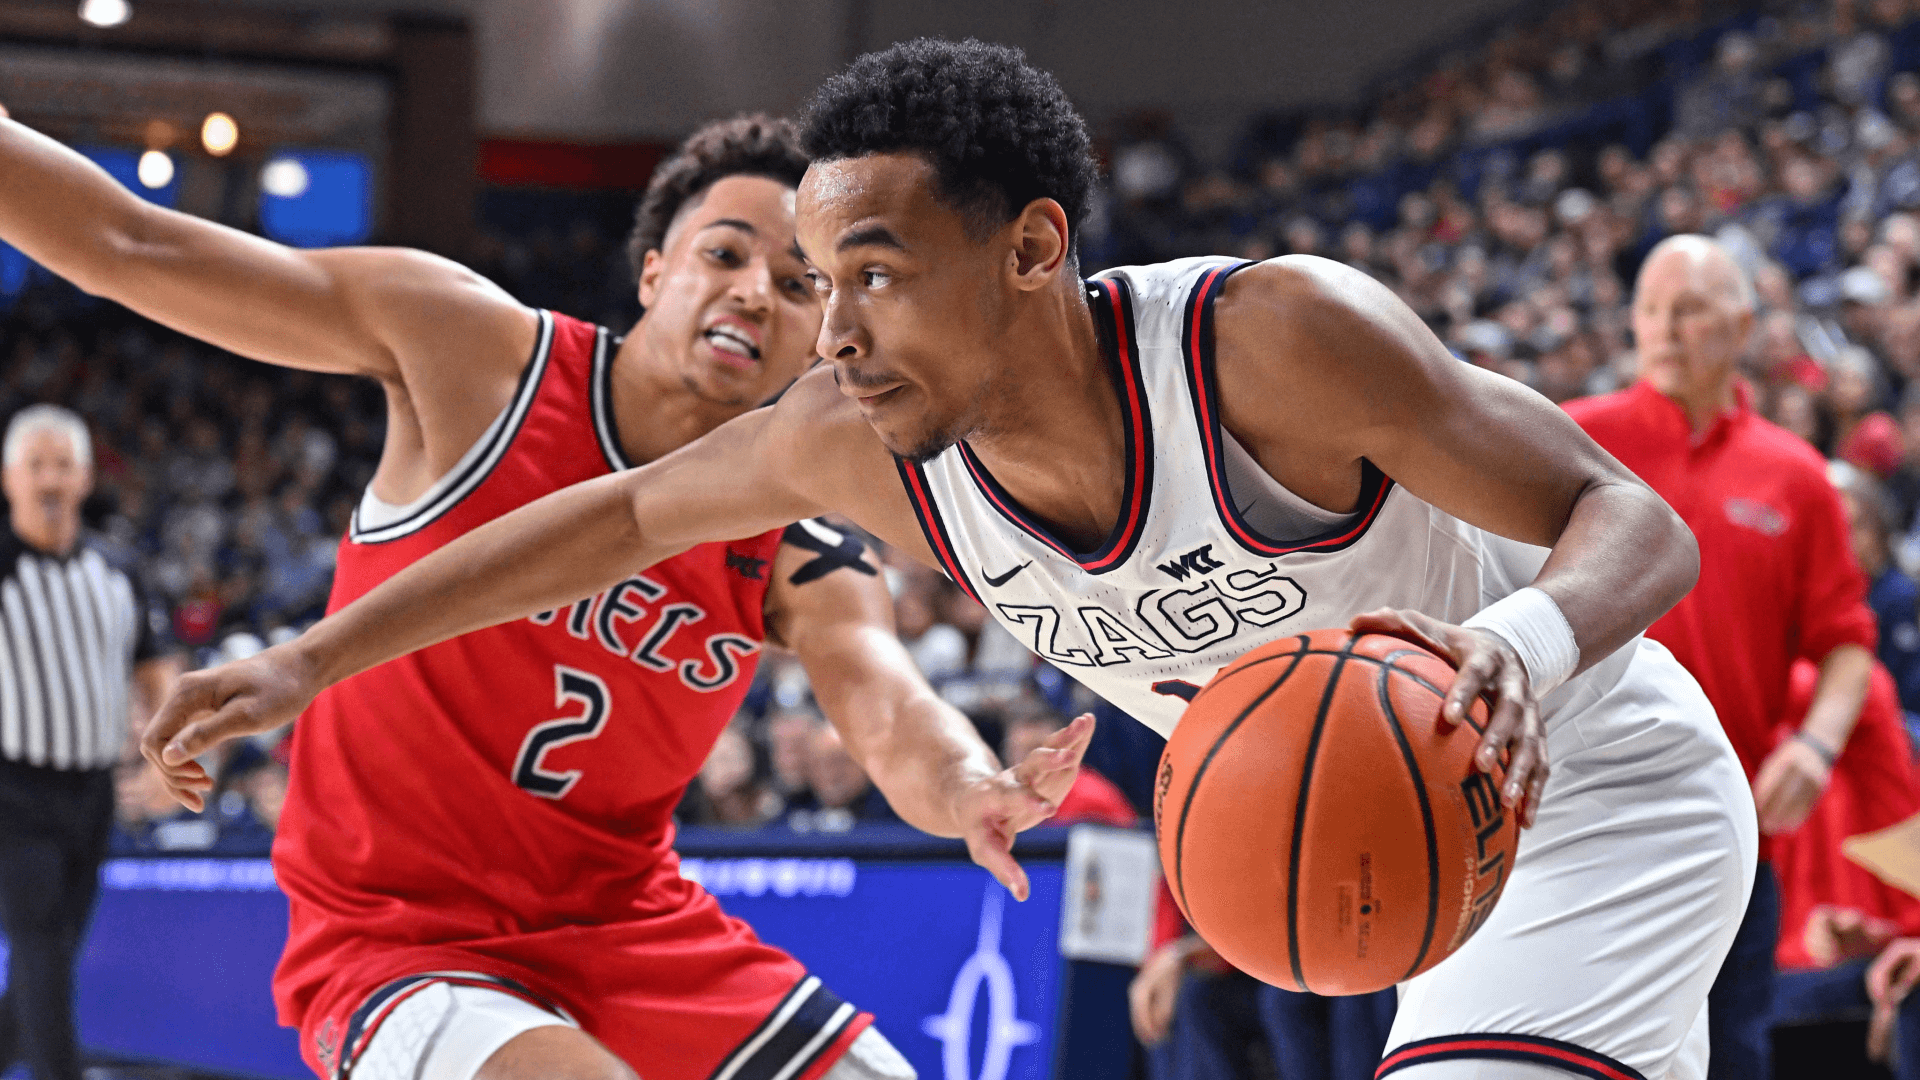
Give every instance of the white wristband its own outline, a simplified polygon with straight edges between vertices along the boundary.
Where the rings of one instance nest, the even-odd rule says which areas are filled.
[[[1580,652],[1572,627],[1552,597],[1540,589],[1529,586],[1519,590],[1495,602],[1465,621],[1462,626],[1495,632],[1512,646],[1523,662],[1536,700],[1543,699],[1574,673],[1579,664]]]

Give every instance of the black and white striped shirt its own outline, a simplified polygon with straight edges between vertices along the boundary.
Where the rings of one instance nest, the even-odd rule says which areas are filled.
[[[129,685],[134,665],[159,654],[159,637],[136,582],[83,539],[64,559],[29,548],[0,518],[0,758],[33,766],[67,770],[110,768],[119,760],[130,739]]]

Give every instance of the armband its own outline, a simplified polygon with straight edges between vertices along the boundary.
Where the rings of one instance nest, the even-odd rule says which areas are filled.
[[[1580,652],[1572,627],[1553,598],[1542,590],[1529,586],[1498,600],[1464,622],[1462,626],[1492,631],[1510,644],[1523,662],[1536,700],[1544,698],[1574,673],[1579,664]]]

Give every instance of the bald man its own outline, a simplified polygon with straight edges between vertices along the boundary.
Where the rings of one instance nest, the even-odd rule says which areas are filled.
[[[1819,453],[1803,440],[1757,415],[1739,368],[1755,318],[1754,287],[1723,247],[1704,236],[1669,237],[1650,252],[1636,282],[1632,313],[1641,379],[1625,392],[1570,403],[1566,408],[1589,434],[1670,503],[1696,535],[1702,569],[1695,589],[1646,632],[1669,648],[1704,688],[1747,771],[1764,835],[1789,833],[1806,819],[1827,783],[1832,764],[1847,742],[1867,690],[1876,639],[1874,617],[1864,601],[1866,583],[1851,554],[1845,516]],[[1763,840],[1760,869],[1743,925],[1709,998],[1710,1077],[1764,1078],[1770,1075],[1769,1015],[1779,897]],[[1803,656],[1820,664],[1821,675],[1813,704],[1797,733],[1782,741],[1774,733],[1784,710],[1792,661]]]

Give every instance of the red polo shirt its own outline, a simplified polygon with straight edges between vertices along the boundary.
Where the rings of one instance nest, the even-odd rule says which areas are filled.
[[[1681,406],[1642,382],[1623,392],[1571,402],[1565,408],[1590,435],[1665,499],[1693,531],[1700,550],[1701,572],[1696,588],[1647,632],[1668,648],[1700,683],[1751,778],[1777,743],[1775,727],[1784,717],[1792,662],[1798,657],[1820,662],[1834,647],[1851,642],[1873,651],[1877,638],[1874,616],[1864,602],[1866,583],[1853,558],[1842,503],[1827,477],[1825,460],[1805,441],[1753,413],[1747,387],[1737,386],[1737,405],[1696,438]]]

